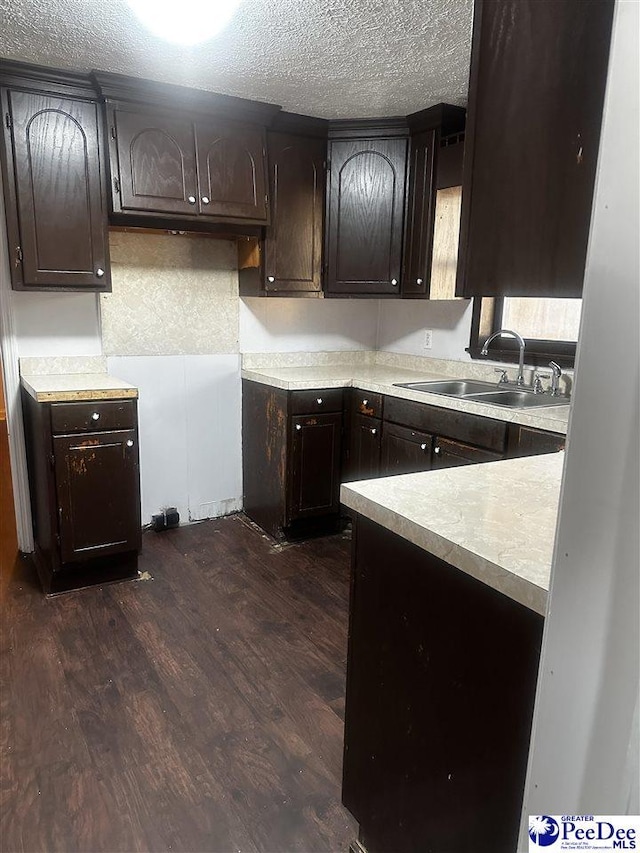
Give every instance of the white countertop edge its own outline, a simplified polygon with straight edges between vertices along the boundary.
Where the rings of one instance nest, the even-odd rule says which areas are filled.
[[[527,608],[543,616],[546,614],[548,591],[541,587],[486,558],[446,538],[402,514],[380,504],[374,500],[350,489],[349,483],[341,486],[341,503],[395,534],[453,566]],[[394,529],[394,521],[402,522],[402,534]]]
[[[543,429],[550,432],[567,435],[568,407],[541,407],[534,409],[513,409],[442,395],[399,387],[392,383],[380,382],[358,375],[349,364],[343,371],[339,365],[330,367],[343,375],[331,377],[321,374],[328,369],[321,367],[316,378],[310,377],[287,377],[277,375],[283,368],[252,370],[242,369],[241,376],[245,379],[287,391],[327,388],[356,387],[368,392],[382,394],[438,407],[475,414],[495,420]],[[416,381],[426,381],[451,378],[440,374],[427,374],[415,374]],[[286,374],[295,369],[309,371],[308,367],[286,369]],[[560,418],[552,416],[557,411],[564,416]],[[398,372],[407,372],[404,368]]]

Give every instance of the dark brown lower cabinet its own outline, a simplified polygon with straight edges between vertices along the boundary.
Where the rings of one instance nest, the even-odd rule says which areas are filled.
[[[393,423],[385,423],[382,442],[382,459],[381,472],[382,476],[411,473],[429,470],[432,466],[431,460],[432,456],[433,437],[429,434],[403,427]]]
[[[487,450],[444,438],[438,437],[435,442],[433,450],[433,469],[446,468],[478,463],[497,461],[503,458],[502,454],[495,453]]]
[[[358,414],[352,414],[349,426],[348,447],[348,458],[342,478],[342,482],[348,482],[379,477],[381,473],[380,468],[382,424],[380,419]]]
[[[23,399],[35,546],[35,560],[45,592],[54,593],[88,585],[137,576],[137,559],[141,544],[141,527],[137,411],[136,400],[59,403],[38,403],[24,391]]]
[[[565,448],[566,436],[561,434],[548,432],[517,424],[511,424],[509,428],[508,443],[508,456],[526,456],[557,452]]]
[[[342,801],[360,824],[359,841],[368,853],[510,853],[516,850],[543,626],[543,617],[365,518],[356,515],[352,566]]]
[[[342,445],[343,389],[325,389],[298,391],[288,391],[243,379],[242,407],[244,512],[276,540],[334,529],[339,525],[339,494]]]

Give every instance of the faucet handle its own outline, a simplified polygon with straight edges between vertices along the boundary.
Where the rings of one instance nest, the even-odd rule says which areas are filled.
[[[548,375],[537,372],[534,374],[533,385],[533,390],[534,394],[546,393],[542,383],[543,379],[549,378]]]
[[[497,384],[508,384],[509,381],[507,371],[504,369],[494,368],[494,372],[501,374]]]

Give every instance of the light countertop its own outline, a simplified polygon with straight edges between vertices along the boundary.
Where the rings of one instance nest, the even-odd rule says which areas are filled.
[[[22,375],[21,379],[23,387],[37,402],[63,402],[89,400],[137,398],[138,394],[137,388],[122,380],[113,377],[106,373],[70,373],[66,374],[40,374]]]
[[[570,405],[530,409],[512,409],[398,387],[394,383],[425,381],[451,378],[451,374],[426,370],[417,371],[398,366],[374,365],[344,364],[309,366],[283,366],[242,368],[242,378],[286,390],[299,390],[344,387],[356,387],[366,391],[392,396],[449,409],[457,410],[566,435]],[[460,362],[460,377],[465,377],[465,365]],[[466,376],[471,371],[466,368]]]
[[[538,613],[545,616],[550,576],[564,454],[560,453],[507,460],[350,483],[341,487],[341,500],[346,506]]]

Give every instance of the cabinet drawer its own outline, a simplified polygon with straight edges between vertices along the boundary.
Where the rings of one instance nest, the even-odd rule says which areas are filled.
[[[55,403],[51,405],[51,425],[53,434],[80,432],[95,430],[100,431],[122,429],[132,429],[136,427],[136,404],[134,400],[123,400],[121,401],[89,401],[74,403]]]
[[[433,442],[433,437],[429,434],[390,423],[385,423],[382,441],[382,476],[389,476],[430,470]]]
[[[381,394],[369,392],[354,388],[352,391],[351,402],[351,412],[355,415],[378,418],[382,418],[383,402],[383,397]]]
[[[341,412],[343,404],[343,388],[336,389],[319,389],[299,391],[292,391],[290,398],[290,410],[291,414],[312,414],[328,412]]]
[[[500,453],[504,452],[506,441],[507,423],[451,409],[443,409],[428,405],[393,397],[387,397],[385,401],[385,421],[390,421],[436,435],[440,435]]]
[[[457,442],[437,437],[434,446],[433,468],[442,468],[455,467],[470,464],[498,461],[503,458],[502,455]]]

